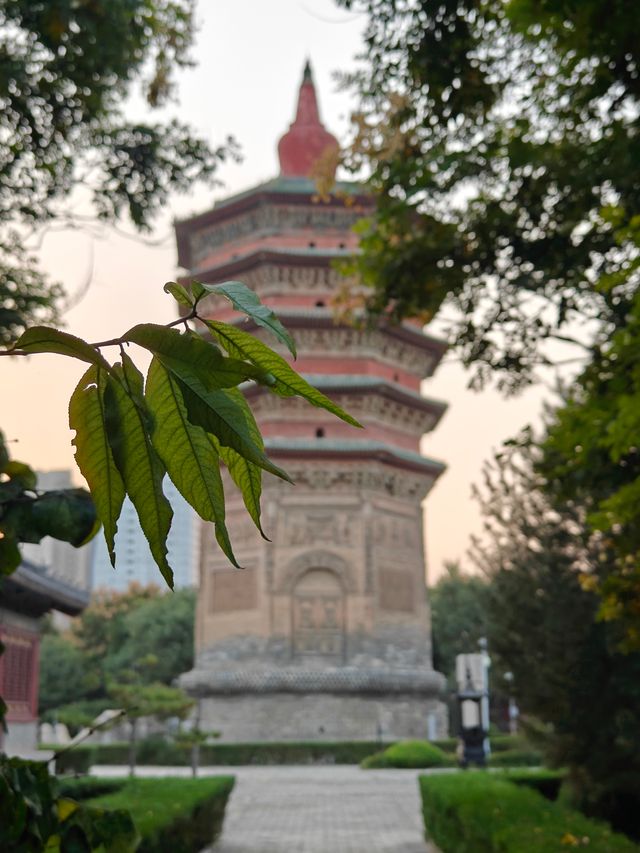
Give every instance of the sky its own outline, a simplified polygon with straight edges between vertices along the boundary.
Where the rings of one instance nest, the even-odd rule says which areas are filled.
[[[219,175],[224,187],[198,189],[188,196],[173,199],[145,243],[119,232],[133,233],[126,223],[99,236],[79,231],[46,233],[39,255],[43,268],[72,295],[90,281],[85,297],[64,316],[66,330],[89,340],[108,340],[138,322],[167,322],[175,318],[173,300],[162,292],[163,283],[176,277],[176,252],[171,220],[207,209],[215,201],[277,175],[276,142],[293,119],[296,98],[305,58],[311,59],[324,124],[340,139],[346,138],[352,96],[337,89],[334,72],[352,69],[361,45],[365,18],[337,8],[332,0],[218,0],[214,3],[199,0],[194,66],[178,74],[176,102],[154,114],[158,119],[175,116],[191,124],[216,145],[232,134],[242,148],[243,163],[223,165]],[[424,392],[447,402],[449,409],[434,432],[423,438],[423,452],[446,463],[447,469],[426,500],[426,542],[429,580],[437,579],[445,561],[459,559],[470,569],[466,554],[472,534],[481,532],[480,512],[471,497],[471,485],[480,479],[482,464],[502,442],[528,423],[536,422],[548,390],[540,385],[509,401],[493,390],[478,393],[467,389],[468,377],[449,355],[434,377],[424,384]],[[18,359],[0,359],[1,421],[13,456],[39,469],[75,468],[67,419],[68,399],[83,370],[76,362],[58,356],[40,355]],[[149,119],[149,112],[137,93],[125,107],[131,115]],[[71,203],[82,206],[81,192]]]

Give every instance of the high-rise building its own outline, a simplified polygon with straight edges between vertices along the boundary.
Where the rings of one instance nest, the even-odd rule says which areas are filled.
[[[294,487],[268,474],[264,476],[264,526],[270,541],[262,539],[247,516],[237,491],[229,487],[227,513],[230,534],[244,570],[232,569],[216,545],[211,524],[203,527],[194,669],[181,678],[183,686],[200,699],[201,726],[219,729],[226,740],[327,738],[420,737],[444,733],[447,718],[440,697],[445,678],[433,670],[424,558],[422,501],[445,466],[420,454],[420,436],[435,427],[446,405],[421,395],[421,381],[432,374],[445,349],[443,342],[423,332],[420,324],[380,324],[373,328],[337,324],[329,304],[342,282],[333,262],[358,250],[352,226],[373,204],[358,185],[341,183],[327,200],[320,197],[313,174],[318,161],[326,168],[338,142],[321,124],[311,70],[307,64],[300,89],[295,120],[279,142],[280,176],[176,225],[179,261],[191,277],[214,283],[238,278],[254,289],[294,334],[299,353],[295,369],[365,425],[362,432],[297,398],[276,397],[254,384],[245,391],[264,435],[268,454],[292,476]],[[240,324],[273,346],[269,335],[211,296],[199,307],[214,318]]]
[[[136,511],[130,500],[126,498],[122,508],[115,540],[116,568],[112,568],[103,534],[99,533],[95,540],[92,565],[92,590],[105,589],[124,591],[133,582],[146,586],[152,583],[163,587],[165,583],[153,558],[147,541],[141,528]],[[197,582],[199,546],[199,528],[197,515],[177,490],[169,478],[165,478],[163,489],[172,507],[174,515],[167,543],[169,563],[173,570],[175,588],[194,586]]]

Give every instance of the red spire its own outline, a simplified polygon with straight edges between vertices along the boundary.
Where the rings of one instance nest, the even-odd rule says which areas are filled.
[[[317,101],[310,65],[308,60],[305,65],[302,82],[300,87],[295,121],[290,125],[289,129],[281,138],[278,145],[281,176],[311,176],[314,166],[320,157],[326,153],[328,149],[338,149],[338,143],[335,137],[325,129],[320,120]]]

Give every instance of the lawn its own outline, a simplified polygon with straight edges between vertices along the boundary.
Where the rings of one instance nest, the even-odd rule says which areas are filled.
[[[137,830],[142,838],[138,851],[145,853],[168,851],[172,853],[195,853],[212,842],[221,830],[225,806],[234,783],[232,776],[189,779],[171,777],[154,779],[130,779],[118,790],[86,801],[87,805],[110,809],[127,809],[131,814]]]

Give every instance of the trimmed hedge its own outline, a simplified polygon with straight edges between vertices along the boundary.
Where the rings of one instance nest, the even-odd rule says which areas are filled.
[[[126,783],[126,778],[117,779],[103,778],[88,776],[74,778],[62,778],[57,780],[57,786],[60,797],[69,798],[80,801],[98,797],[104,795],[120,790]]]
[[[496,767],[540,767],[544,761],[541,753],[531,749],[507,749],[503,751],[492,752],[488,761],[489,766]]]
[[[559,853],[573,847],[588,847],[589,853],[638,853],[639,848],[626,837],[613,833],[606,824],[589,819],[578,813],[546,800],[537,792],[485,772],[468,772],[419,777],[427,836],[445,853]]]
[[[203,766],[339,764],[358,764],[365,758],[391,744],[372,741],[356,741],[352,742],[295,742],[225,743],[205,744],[201,746],[199,764]],[[62,754],[56,762],[56,773],[87,773],[94,764],[127,766],[129,746],[125,743],[97,745],[79,745]],[[140,741],[137,750],[137,763],[143,765],[189,766],[191,762],[190,747],[154,737]]]
[[[368,757],[362,761],[361,766],[366,769],[383,768],[418,768],[449,767],[455,764],[453,757],[428,741],[401,741],[390,746],[385,750]]]
[[[226,803],[234,784],[234,777],[217,777],[196,779],[168,778],[158,779],[131,779],[126,781],[118,792],[108,794],[91,800],[90,805],[110,810],[125,808],[130,812],[141,840],[136,853],[195,853],[212,844],[221,832]]]
[[[540,793],[546,799],[552,801],[557,800],[562,785],[564,781],[565,775],[563,771],[546,769],[520,769],[506,771],[503,778],[515,784],[532,788]]]

